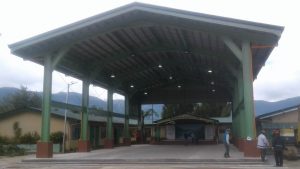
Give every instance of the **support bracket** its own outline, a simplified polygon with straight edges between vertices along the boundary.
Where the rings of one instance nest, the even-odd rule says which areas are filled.
[[[231,50],[238,60],[242,63],[242,51],[233,41],[233,40],[227,37],[222,37],[222,39],[225,45]]]

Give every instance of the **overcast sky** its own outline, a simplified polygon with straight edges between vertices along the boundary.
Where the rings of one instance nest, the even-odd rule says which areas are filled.
[[[141,2],[186,10],[215,15],[240,19],[277,25],[286,27],[284,31],[277,47],[275,48],[254,82],[254,96],[256,100],[260,100],[275,101],[291,97],[300,96],[300,62],[298,51],[300,23],[299,21],[300,11],[296,1],[254,0],[249,1],[235,0],[141,0]],[[134,2],[129,0],[49,0],[0,0],[0,87],[19,87],[23,85],[34,91],[41,91],[43,79],[43,67],[28,61],[23,61],[21,58],[11,55],[7,45],[33,36],[65,25],[103,12],[129,3]],[[54,71],[53,78],[53,93],[62,91],[66,91],[67,83],[76,80]],[[92,95],[106,99],[106,92],[98,88],[92,88],[90,91]],[[71,86],[71,91],[81,92],[81,81]]]

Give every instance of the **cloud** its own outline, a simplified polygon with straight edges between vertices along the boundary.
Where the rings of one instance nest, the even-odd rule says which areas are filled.
[[[31,62],[25,61],[24,60],[20,58],[10,54],[8,49],[6,45],[3,44],[3,41],[0,41],[1,48],[0,53],[0,68],[1,66],[0,77],[1,81],[0,82],[0,87],[7,86],[20,87],[21,85],[26,86],[31,86],[35,88],[41,88],[40,83],[43,76],[42,68],[43,67],[39,65]]]
[[[267,66],[263,69],[261,71],[257,80],[254,81],[254,98],[257,100],[264,100],[275,101],[292,97],[300,96],[300,71],[299,66],[295,66],[300,62],[298,62],[293,61],[296,63],[281,62],[277,62],[269,66]],[[290,68],[288,67],[293,67],[295,68]],[[277,64],[280,63],[282,64]]]
[[[204,13],[258,22],[280,25],[285,27],[284,31],[277,47],[275,48],[270,57],[254,82],[254,95],[255,99],[262,99],[272,101],[300,95],[300,58],[298,55],[298,47],[300,24],[297,22],[299,14],[298,6],[295,1],[284,2],[278,1],[270,3],[269,1],[254,1],[249,2],[231,1],[202,1],[198,0],[181,1],[155,1],[155,4]],[[42,2],[38,0],[33,0],[21,1],[12,0],[0,2],[0,6],[6,6],[0,10],[0,35],[0,87],[7,86],[18,87],[23,84],[32,90],[42,91],[43,75],[43,67],[28,61],[23,61],[21,58],[11,55],[6,45],[35,35],[79,20],[128,3],[133,1],[100,2],[96,0],[87,2],[85,1],[57,1],[57,0]],[[67,85],[66,79],[73,79],[66,77],[62,74],[54,72],[52,90],[53,92],[66,91]],[[81,92],[82,83],[79,80],[78,84],[71,86],[71,91]],[[90,89],[93,96],[103,92],[99,89],[96,93],[94,89]],[[153,1],[147,0],[141,2],[150,3],[154,3]],[[66,7],[69,7],[66,13]],[[234,9],[232,4],[235,4]]]

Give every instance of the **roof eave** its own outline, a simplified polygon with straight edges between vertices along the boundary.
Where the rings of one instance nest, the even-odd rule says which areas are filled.
[[[211,15],[198,13],[158,6],[140,3],[132,3],[103,13],[88,18],[68,25],[64,26],[42,34],[8,45],[11,50],[11,53],[20,55],[17,51],[35,44],[67,33],[73,31],[80,29],[84,27],[92,25],[100,22],[123,14],[131,11],[138,10],[166,15],[173,16],[185,19],[194,20],[199,22],[203,22],[208,23],[244,29],[271,34],[277,36],[279,40],[284,27],[253,22],[234,19]]]

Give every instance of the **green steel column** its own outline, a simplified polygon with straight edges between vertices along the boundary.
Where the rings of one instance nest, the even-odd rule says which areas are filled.
[[[129,138],[130,137],[129,132],[129,98],[127,95],[125,98],[125,117],[124,132],[124,136],[125,138]]]
[[[46,57],[45,56],[44,65],[44,72],[43,91],[42,110],[42,119],[41,138],[41,142],[49,142],[50,124],[51,103],[52,85],[52,70],[53,72],[52,65],[52,59],[50,55]]]
[[[156,141],[159,141],[160,139],[160,128],[161,127],[157,126],[155,128],[155,137]]]
[[[238,105],[238,92],[237,81],[234,86],[233,94],[232,107],[232,121],[233,125],[232,123],[233,134],[237,137],[239,137],[239,130],[238,123],[237,125],[239,119],[237,119],[237,117],[238,111],[237,113]]]
[[[81,135],[80,139],[84,141],[88,140],[87,134],[88,130],[88,113],[89,97],[89,82],[87,80],[83,80],[82,91],[82,104],[81,121]]]
[[[244,108],[244,90],[243,75],[244,74],[240,73],[238,75],[238,101],[239,105],[238,109],[239,117],[239,121],[240,127],[239,125],[240,133],[240,138],[246,138],[246,129],[245,125],[246,125],[245,121],[246,121],[245,117]]]
[[[113,138],[113,134],[112,136],[113,132],[112,134],[113,128],[112,124],[113,122],[112,123],[113,118],[112,120],[113,104],[113,91],[109,89],[107,91],[107,109],[108,113],[107,120],[107,139],[108,139],[112,140]]]
[[[138,122],[138,130],[140,133],[140,143],[143,143],[144,137],[144,118],[142,112],[143,114],[141,107],[141,103],[139,103],[137,104],[138,116],[139,114],[138,119],[139,117]]]
[[[251,51],[250,44],[249,42],[243,42],[242,44],[243,64],[242,62],[243,67],[243,71],[244,93],[244,102],[245,110],[244,108],[245,120],[245,129],[246,133],[245,133],[247,137],[255,138],[256,135],[255,130],[254,111],[253,92],[253,79],[252,60],[252,55]]]

